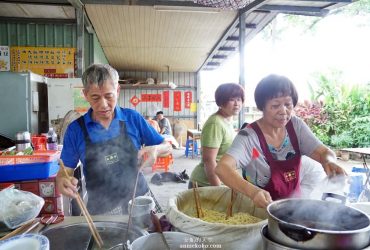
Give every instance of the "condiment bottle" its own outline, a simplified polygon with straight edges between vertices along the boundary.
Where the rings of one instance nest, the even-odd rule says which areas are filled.
[[[50,127],[48,132],[47,135],[47,150],[57,150],[58,143],[57,142],[57,135],[52,127]]]
[[[21,152],[19,151],[23,151],[28,148],[31,147],[31,136],[29,132],[27,131],[21,131],[16,134],[16,139],[15,143],[16,147],[16,151]]]

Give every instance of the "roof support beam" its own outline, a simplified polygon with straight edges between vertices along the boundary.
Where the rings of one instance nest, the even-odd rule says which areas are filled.
[[[354,1],[352,0],[294,0],[297,1],[301,1],[316,2],[321,2],[336,3],[351,3]]]
[[[69,2],[66,0],[49,0],[51,1],[45,0],[35,0],[31,1],[23,0],[7,0],[3,1],[0,2],[4,3],[21,4],[38,5],[44,5],[61,6],[70,6]]]
[[[246,26],[242,25],[239,25],[239,83],[245,90],[245,58],[246,30]],[[239,113],[239,122],[238,127],[239,129],[244,122],[245,120],[244,109],[243,111],[243,106],[242,104],[242,109]],[[239,23],[244,23],[246,19],[246,13],[244,12],[239,12],[238,15],[239,19]]]
[[[233,22],[228,28],[226,31],[213,48],[211,52],[200,68],[199,67],[198,71],[200,70],[207,65],[208,62],[212,60],[212,57],[216,54],[218,50],[221,46],[223,42],[225,42],[228,37],[234,32],[236,27],[239,23],[239,21],[238,17],[236,17]],[[239,13],[244,13],[247,15],[246,16],[268,1],[269,0],[256,0],[239,11],[241,12]]]
[[[307,13],[311,13],[311,14],[320,16],[324,16],[329,13],[329,10],[324,9],[317,7],[297,6],[277,5],[264,5],[258,8],[261,10],[270,11],[271,11],[283,13],[298,14],[303,14],[307,15]]]
[[[226,38],[226,41],[239,41],[239,36],[230,36]]]
[[[237,49],[234,47],[219,47],[218,50],[221,51],[234,51]]]
[[[74,24],[76,23],[76,19],[60,19],[42,18],[30,18],[12,17],[0,17],[0,22],[4,22],[4,23],[8,22],[27,23],[33,23],[48,24],[52,23],[53,24],[57,23],[58,24]]]
[[[218,62],[209,62],[208,61],[207,66],[220,66],[220,63]]]
[[[246,23],[245,26],[245,28],[250,29],[254,29],[258,26],[256,24],[252,23]],[[237,26],[239,29],[239,24]]]
[[[150,0],[103,0],[105,1],[99,0],[83,0],[81,1],[85,4],[94,4],[115,5],[130,5],[151,6],[157,5],[170,6],[180,6],[197,7],[210,8],[208,7],[203,5],[197,4],[192,1],[174,1],[168,0],[164,1]]]
[[[216,59],[226,59],[227,57],[227,55],[215,55],[211,58]],[[210,63],[206,64],[209,65],[209,64]]]

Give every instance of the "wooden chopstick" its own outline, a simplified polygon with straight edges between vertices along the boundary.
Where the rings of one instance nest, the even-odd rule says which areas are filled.
[[[199,183],[195,182],[196,189],[196,193],[198,201],[200,213],[201,218],[202,217],[204,217],[204,215],[201,204],[201,200],[199,194],[198,184]]]
[[[197,182],[194,182],[192,183],[193,187],[194,197],[196,209],[198,219],[199,218],[205,217],[204,216],[204,214],[202,210],[201,205],[199,193],[198,186]]]
[[[198,200],[196,192],[195,184],[193,181],[192,186],[193,186],[193,190],[195,205],[197,216],[197,218],[200,218],[200,212],[199,207]]]
[[[231,196],[230,201],[227,207],[226,216],[225,220],[226,218],[226,220],[230,217],[232,217],[232,211],[233,205],[236,195],[235,191],[232,188],[231,191]]]
[[[101,238],[99,233],[96,228],[94,223],[84,203],[79,195],[80,194],[76,194],[76,198],[78,205],[82,212],[88,224],[90,230],[94,238],[94,239],[98,245],[99,248],[101,248],[104,244],[103,240]],[[62,160],[60,158],[58,161],[61,169],[63,170],[65,175],[70,178],[70,177],[66,169]]]
[[[11,232],[7,234],[1,238],[0,239],[0,240],[4,240],[19,234],[25,231],[29,228],[33,226],[34,223],[35,225],[38,221],[34,219],[25,224],[19,227]]]

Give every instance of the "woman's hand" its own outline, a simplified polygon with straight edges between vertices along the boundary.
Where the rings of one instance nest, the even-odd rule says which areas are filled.
[[[332,177],[338,175],[347,175],[347,174],[343,168],[342,168],[334,162],[330,162],[329,160],[329,162],[322,164],[325,171],[328,176],[328,177]]]
[[[320,146],[316,148],[310,157],[311,158],[321,163],[328,177],[332,177],[336,175],[347,175],[347,174],[343,168],[336,164],[336,156],[334,152],[327,147],[323,145],[320,145]]]
[[[257,207],[266,208],[272,201],[272,199],[269,193],[270,192],[264,191],[266,190],[260,189],[258,188],[255,192],[253,196],[251,198],[254,203],[256,206]]]

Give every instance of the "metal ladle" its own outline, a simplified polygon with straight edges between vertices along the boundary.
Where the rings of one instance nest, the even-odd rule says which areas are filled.
[[[158,217],[152,209],[151,214],[151,219],[154,226],[156,232],[159,233],[166,247],[166,250],[170,250],[170,247],[166,239],[164,234],[163,233],[162,227],[160,223],[160,221]]]

